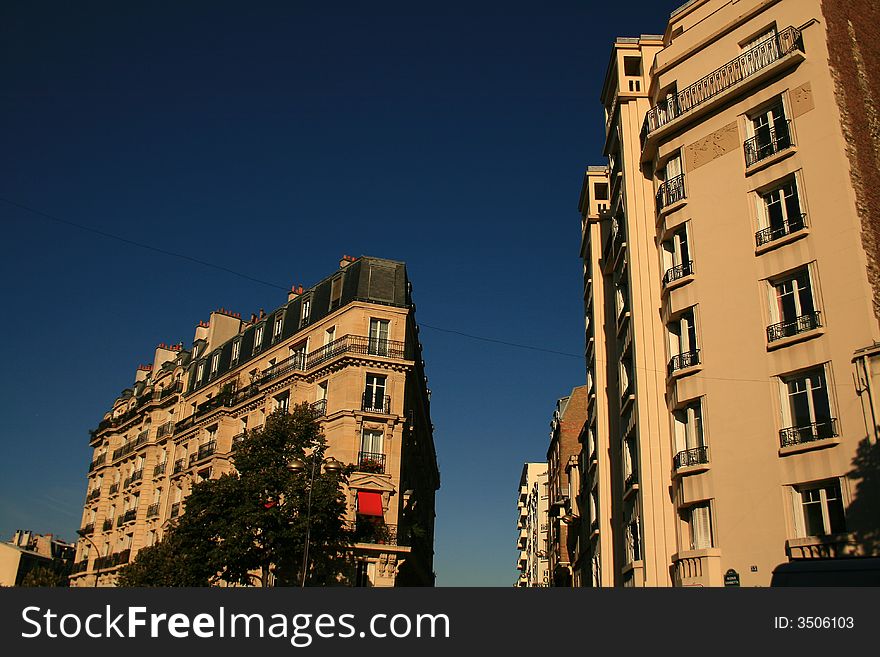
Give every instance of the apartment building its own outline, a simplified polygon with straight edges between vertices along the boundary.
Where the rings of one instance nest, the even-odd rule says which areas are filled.
[[[586,170],[579,204],[582,220],[588,409],[582,437],[581,500],[590,517],[582,534],[589,552],[579,559],[583,580],[597,586],[764,586],[776,565],[796,559],[876,553],[880,510],[869,467],[877,462],[876,398],[880,333],[880,238],[877,153],[878,47],[867,27],[880,12],[875,3],[832,0],[693,0],[674,10],[664,33],[615,40],[601,95],[606,115],[604,152],[609,164]]]
[[[550,585],[556,587],[580,586],[580,573],[575,567],[581,556],[580,527],[582,511],[577,499],[580,486],[579,440],[586,416],[586,385],[572,389],[571,395],[558,399],[550,425],[550,438],[547,453],[548,503],[547,550]]]
[[[430,414],[430,399],[411,290],[404,263],[377,258],[345,256],[334,273],[311,288],[293,287],[284,306],[246,319],[222,308],[197,325],[191,348],[161,344],[155,351],[153,362],[137,368],[134,384],[122,392],[89,438],[93,453],[72,586],[113,585],[117,570],[134,558],[138,550],[159,540],[171,521],[185,512],[185,500],[194,482],[217,477],[234,469],[233,445],[264,425],[267,414],[305,403],[312,405],[327,440],[327,456],[356,467],[347,484],[348,518],[353,533],[356,570],[350,578],[358,586],[433,585],[434,495],[440,484]]]
[[[550,579],[548,565],[548,474],[547,463],[534,462],[524,464],[520,480],[517,507],[517,547],[519,554],[517,561],[518,576],[515,587],[549,587]]]

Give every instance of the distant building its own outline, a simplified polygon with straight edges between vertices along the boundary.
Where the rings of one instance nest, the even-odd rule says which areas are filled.
[[[27,574],[33,570],[42,567],[62,574],[72,562],[76,546],[57,538],[50,534],[35,534],[26,530],[17,530],[11,541],[0,543],[0,586],[20,586]]]
[[[549,586],[547,531],[548,525],[548,516],[547,463],[526,463],[523,468],[520,481],[517,508],[518,512],[517,521],[517,546],[519,553],[517,564],[519,575],[515,587],[540,587]]]
[[[186,498],[194,483],[232,471],[234,445],[264,425],[267,415],[304,403],[310,404],[328,442],[327,456],[355,466],[347,484],[347,521],[353,534],[356,568],[350,580],[358,586],[433,586],[434,496],[440,484],[430,413],[430,399],[411,289],[404,263],[378,258],[345,256],[335,272],[311,288],[293,287],[284,305],[243,320],[240,315],[221,309],[197,326],[192,346],[159,344],[151,363],[138,367],[133,385],[117,397],[89,440],[93,451],[81,528],[87,538],[79,541],[72,586],[114,585],[118,569],[133,559],[139,549],[159,541],[170,522],[185,512]]]
[[[880,7],[875,0],[691,0],[673,11],[664,34],[616,39],[600,96],[604,106],[607,166],[586,170],[581,198],[588,410],[583,437],[581,497],[590,516],[580,563],[583,582],[598,586],[722,586],[726,578],[746,586],[768,586],[774,566],[791,560],[868,554],[880,550],[880,504],[876,488],[880,375],[880,140],[876,128],[880,82],[880,49],[875,33]]]

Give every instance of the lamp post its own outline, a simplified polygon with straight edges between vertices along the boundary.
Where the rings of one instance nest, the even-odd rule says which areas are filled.
[[[97,567],[97,561],[100,556],[100,551],[96,545],[83,529],[77,529],[76,532],[80,537],[86,540],[95,548],[96,554],[96,563],[95,580],[94,587],[98,587],[98,584],[100,572],[100,568]]]
[[[303,558],[303,568],[300,587],[304,589],[308,570],[310,534],[310,524],[312,501],[312,493],[318,459],[316,454],[312,454],[311,470],[308,487],[306,527],[306,533]],[[330,458],[323,460],[324,468],[327,473],[333,474],[337,474],[343,471],[344,465],[334,458]],[[300,474],[305,471],[306,465],[302,460],[295,458],[292,462],[288,464],[288,470],[295,474]]]

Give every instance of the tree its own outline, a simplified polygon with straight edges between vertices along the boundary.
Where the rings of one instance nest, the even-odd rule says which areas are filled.
[[[186,501],[186,511],[155,546],[139,551],[136,560],[121,570],[119,581],[121,586],[204,586],[217,583],[270,585],[270,574],[274,576],[276,585],[299,585],[303,569],[303,558],[308,524],[310,531],[307,585],[328,585],[340,582],[349,570],[351,536],[344,523],[346,505],[342,485],[347,481],[347,472],[336,474],[322,472],[326,443],[313,411],[306,403],[288,413],[279,411],[269,416],[262,430],[250,432],[234,449],[233,460],[236,471],[194,485]],[[295,458],[306,464],[306,473],[293,473],[288,466]],[[311,515],[307,513],[310,484],[311,488]],[[316,475],[311,483],[312,464]]]
[[[51,567],[39,565],[28,571],[21,582],[21,587],[64,587],[68,586],[68,575],[63,568],[56,566]]]

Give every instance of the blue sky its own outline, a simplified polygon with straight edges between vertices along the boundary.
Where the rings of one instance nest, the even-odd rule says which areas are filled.
[[[442,484],[437,499],[437,585],[511,586],[515,578],[515,497],[522,462],[543,459],[554,402],[584,380],[578,196],[584,166],[601,162],[603,119],[598,97],[614,36],[661,32],[676,2],[446,2],[442,3],[244,2],[74,3],[10,1],[0,7],[0,197],[77,224],[222,265],[276,285],[313,284],[334,270],[343,253],[406,260],[418,309],[422,330]],[[67,225],[0,201],[4,367],[1,382],[0,539],[23,527],[72,539],[81,517],[91,429],[159,342],[191,342],[195,324],[220,306],[249,314],[281,305],[287,296],[276,288]],[[571,354],[567,356],[474,340],[449,330]]]

